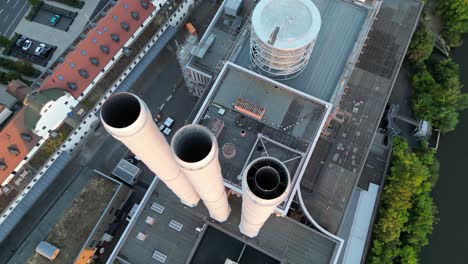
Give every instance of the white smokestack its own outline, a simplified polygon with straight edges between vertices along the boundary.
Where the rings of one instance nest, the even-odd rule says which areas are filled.
[[[188,180],[186,176],[173,159],[170,148],[166,140],[157,127],[146,104],[138,97],[130,93],[118,93],[109,97],[101,109],[101,119],[105,129],[115,138],[120,141],[125,145],[143,161],[148,167],[151,170],[180,198],[183,203],[189,206],[195,206],[200,199],[195,190]]]
[[[275,158],[269,157],[263,157],[252,161],[245,169],[242,181],[242,191],[243,189],[241,221],[239,226],[240,232],[249,237],[256,237],[262,227],[277,206],[283,202],[290,190],[290,177],[289,172],[285,165]]]
[[[197,192],[200,196],[208,210],[212,218],[220,222],[226,221],[231,211],[227,198],[223,181],[220,164],[218,158],[218,146],[216,138],[206,127],[198,125],[187,125],[176,132],[172,139],[171,145],[174,158],[185,173]]]

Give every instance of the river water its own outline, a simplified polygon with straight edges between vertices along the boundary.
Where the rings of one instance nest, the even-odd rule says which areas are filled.
[[[421,264],[435,264],[446,263],[463,264],[468,263],[468,259],[466,255],[468,254],[468,111],[463,111],[460,116],[460,122],[455,131],[448,134],[442,137],[439,146],[438,155],[441,165],[439,180],[433,192],[434,200],[438,208],[440,221],[434,228],[433,234],[430,238],[429,245],[424,248],[421,257]],[[460,65],[461,79],[464,86],[464,92],[468,92],[468,35],[466,35],[462,46],[452,51],[452,58]]]

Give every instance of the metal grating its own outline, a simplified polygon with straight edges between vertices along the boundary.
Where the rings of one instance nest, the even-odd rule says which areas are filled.
[[[169,224],[169,227],[173,228],[175,230],[180,232],[182,230],[183,226],[184,225],[174,220],[171,220]]]
[[[266,111],[264,107],[256,105],[250,102],[243,98],[237,98],[234,107],[239,112],[259,120],[261,120]]]
[[[165,208],[165,207],[157,203],[153,203],[151,206],[151,209],[159,213],[160,214],[162,214]]]
[[[167,258],[167,256],[156,250],[156,252],[155,250],[152,257],[158,261],[162,263],[166,263],[165,262]]]

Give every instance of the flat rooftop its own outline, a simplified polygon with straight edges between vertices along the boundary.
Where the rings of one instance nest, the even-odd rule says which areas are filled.
[[[261,251],[250,246],[243,242],[212,226],[207,226],[207,227],[201,236],[200,241],[189,263],[192,264],[219,263],[224,263],[227,258],[240,264],[254,263],[271,264],[281,264],[280,260],[276,259]]]
[[[256,238],[244,238],[238,230],[240,218],[241,199],[233,196],[228,199],[232,209],[229,219],[223,223],[214,223],[207,221],[208,211],[202,204],[194,208],[188,208],[182,205],[177,197],[162,183],[158,183],[147,203],[143,204],[144,208],[118,254],[119,258],[134,264],[145,263],[158,263],[153,255],[157,258],[164,258],[166,263],[222,263],[220,257],[226,256],[236,261],[240,257],[242,263],[259,263],[253,260],[262,260],[262,263],[280,263],[302,263],[329,263],[332,258],[337,246],[337,242],[306,226],[287,217],[277,217],[271,216]],[[155,222],[152,226],[145,222],[148,216],[155,218]],[[142,241],[136,238],[140,232],[146,234],[146,240]],[[196,231],[197,227],[201,228],[201,232]],[[181,228],[174,229],[175,225]],[[240,251],[245,247],[244,253]]]
[[[369,11],[366,7],[356,5],[340,0],[312,0],[320,11],[321,19],[321,28],[311,55],[310,61],[304,71],[298,76],[289,80],[278,80],[286,85],[292,87],[312,96],[319,98],[326,101],[330,101],[338,86],[341,77],[346,68],[352,67],[354,65],[346,65],[352,54],[354,46],[357,41]],[[250,68],[250,41],[248,36],[244,41],[240,52],[234,62],[246,68]]]
[[[241,192],[241,176],[245,166],[258,157],[267,156],[273,156],[284,162],[288,168],[291,176],[293,185],[301,178],[300,171],[319,136],[331,106],[327,103],[307,95],[299,93],[293,89],[259,75],[234,64],[228,63],[219,75],[217,80],[198,115],[194,122],[206,126],[216,135],[220,149],[219,157],[224,178],[229,187],[234,187],[236,191]],[[265,110],[261,118],[250,116],[235,106],[240,98]]]
[[[380,122],[386,104],[391,92],[412,35],[419,18],[422,5],[420,1],[414,0],[384,0],[382,5],[369,33],[364,47],[356,65],[346,86],[339,105],[339,109],[319,140],[301,184],[303,198],[309,212],[317,222],[332,233],[336,233],[340,226],[351,196],[360,176]]]
[[[118,183],[101,176],[96,175],[91,178],[89,182],[55,225],[45,240],[60,249],[58,256],[54,261],[57,263],[73,263],[104,210],[110,202],[119,185]],[[31,264],[47,264],[51,261],[34,252],[28,262]]]

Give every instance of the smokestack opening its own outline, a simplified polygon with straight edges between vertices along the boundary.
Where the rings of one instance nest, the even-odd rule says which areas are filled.
[[[210,152],[212,148],[213,143],[211,135],[206,130],[201,127],[193,126],[188,126],[181,129],[174,136],[172,143],[174,152],[179,159],[185,162],[192,163],[198,162],[204,159]]]
[[[246,178],[248,187],[252,192],[255,195],[260,198],[269,200],[270,199],[274,199],[282,195],[286,190],[288,186],[289,182],[289,174],[287,168],[279,161],[275,159],[269,158],[264,158],[254,161],[247,169],[247,176]]]
[[[256,186],[260,189],[265,192],[269,192],[273,191],[279,186],[280,182],[280,175],[274,168],[267,166],[259,169],[255,174],[254,178]]]
[[[141,109],[140,103],[136,97],[129,93],[120,93],[112,96],[104,103],[101,109],[101,115],[102,119],[108,126],[116,128],[124,128],[129,126],[137,120],[140,115]]]

